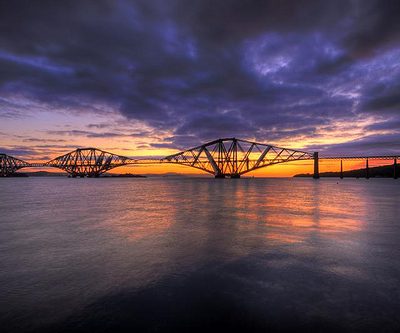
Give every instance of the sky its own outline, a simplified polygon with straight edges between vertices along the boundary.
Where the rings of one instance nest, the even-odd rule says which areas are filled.
[[[400,147],[400,0],[276,1],[211,0],[75,1],[0,1],[0,152],[31,161],[45,161],[80,147],[95,147],[130,157],[163,156],[222,137],[233,137],[310,151],[319,151],[321,155],[398,154]],[[292,168],[280,166],[273,173],[282,175],[293,172]]]

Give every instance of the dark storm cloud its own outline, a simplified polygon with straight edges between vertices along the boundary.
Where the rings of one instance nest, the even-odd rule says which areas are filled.
[[[41,144],[29,147],[23,146],[14,146],[0,147],[0,153],[6,154],[13,157],[21,159],[28,162],[33,159],[38,159],[42,161],[47,161],[54,158],[56,156],[60,156],[79,147],[73,145],[51,144]]]
[[[310,146],[306,148],[311,151],[318,150],[321,152],[321,156],[351,156],[380,155],[384,154],[397,155],[399,154],[400,146],[399,133],[395,133],[391,134],[369,135],[357,140],[350,142],[339,144],[333,144],[326,146]],[[384,152],[382,149],[384,146]]]
[[[400,133],[400,114],[399,117],[393,119],[387,120],[389,121],[378,122],[368,126],[367,127],[368,130],[385,130],[398,131],[396,132]]]
[[[156,129],[167,130],[174,135],[165,142],[153,143],[158,147],[187,147],[204,140],[233,135],[265,141],[286,139],[298,135],[314,136],[320,126],[327,126],[335,120],[352,122],[355,116],[365,111],[375,115],[399,113],[398,79],[399,75],[398,58],[400,22],[398,18],[399,2],[390,0],[350,1],[288,1],[213,1],[209,0],[139,1],[100,1],[5,1],[0,4],[0,93],[6,96],[22,92],[26,97],[70,110],[83,109],[99,112],[95,105],[102,104],[110,106],[128,118],[142,121]],[[102,133],[86,131],[53,132],[54,135],[81,135],[89,137],[118,137],[122,134],[109,130]],[[90,124],[88,129],[108,129],[108,124]],[[14,114],[2,107],[0,116]],[[391,58],[380,59],[388,52],[394,52]]]
[[[344,39],[345,44],[354,56],[362,56],[369,55],[376,50],[378,46],[383,46],[392,44],[400,41],[400,22],[399,18],[400,6],[400,2],[396,0],[370,1],[363,1],[359,0],[353,2],[355,6],[353,15],[348,18],[356,21],[356,28],[351,31]]]
[[[13,148],[0,147],[0,151],[2,154],[6,154],[17,158],[26,157],[34,155],[36,155],[36,150],[31,148],[25,147],[11,147]]]
[[[368,103],[368,107],[375,109],[395,109],[396,113],[400,108],[400,92],[398,91],[394,91],[392,92],[382,96],[377,97]]]
[[[396,77],[395,76],[395,80],[378,84],[373,86],[367,93],[367,97],[365,103],[365,109],[369,111],[373,111],[389,113],[400,114],[400,75]]]

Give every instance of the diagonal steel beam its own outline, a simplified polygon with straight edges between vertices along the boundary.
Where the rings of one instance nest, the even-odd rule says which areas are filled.
[[[212,156],[206,147],[204,147],[204,150],[211,165],[214,171],[215,175],[218,175],[222,173],[220,169]]]

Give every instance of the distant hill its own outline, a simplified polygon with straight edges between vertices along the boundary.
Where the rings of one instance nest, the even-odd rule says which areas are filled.
[[[65,173],[63,172],[54,172],[40,171],[37,171],[33,172],[17,172],[8,176],[9,177],[65,177],[69,176]]]
[[[387,166],[371,167],[369,169],[369,178],[393,178],[393,165],[385,165]],[[356,178],[362,178],[366,176],[366,168],[361,168],[363,169],[358,169],[346,171],[343,171],[343,177]],[[321,172],[319,177],[340,177],[340,172]],[[298,174],[293,177],[312,177],[313,174],[308,173],[306,174]],[[400,168],[397,166],[397,175],[400,176],[399,174]]]
[[[68,175],[67,173],[61,172],[54,172],[40,171],[37,171],[33,172],[29,172],[23,173],[30,177],[67,177]]]
[[[146,175],[142,175],[136,174],[127,173],[125,174],[107,174],[100,176],[103,178],[147,178],[147,176]]]
[[[69,175],[65,172],[57,172],[39,171],[35,171],[33,172],[18,172],[10,176],[11,177],[68,177]],[[148,176],[144,175],[140,175],[136,174],[127,173],[125,174],[105,174],[100,176],[103,178],[113,178],[117,177],[128,178],[145,178]]]

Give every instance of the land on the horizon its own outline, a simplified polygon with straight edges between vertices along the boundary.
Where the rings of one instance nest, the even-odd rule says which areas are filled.
[[[37,171],[33,172],[18,172],[8,177],[69,177],[68,173],[62,172],[56,172],[40,171]],[[119,174],[105,174],[100,176],[100,177],[105,178],[120,178],[118,177],[125,178],[145,178],[149,175],[136,174],[128,173],[123,173]]]
[[[136,178],[159,177],[207,177],[207,174],[188,174],[169,172],[170,173],[154,174],[113,173],[107,173],[100,176],[102,178]],[[393,165],[384,165],[386,166],[370,167],[369,170],[369,178],[393,178]],[[60,172],[36,171],[34,172],[22,172],[16,173],[11,177],[68,177],[68,173]],[[366,169],[364,168],[351,170],[343,171],[343,178],[362,178],[366,177]],[[320,177],[340,177],[340,171],[335,172],[320,172]],[[292,177],[312,177],[313,173],[302,173],[293,175]],[[255,178],[251,176],[245,176],[241,178]],[[395,174],[399,175],[399,168]],[[261,178],[276,178],[274,177],[264,177]]]
[[[386,166],[370,167],[368,173],[369,178],[393,178],[393,165],[384,165]],[[358,169],[343,171],[343,178],[361,178],[366,177],[366,168]],[[336,172],[319,172],[320,177],[340,177],[340,171]],[[312,177],[313,174],[308,173],[298,174],[294,175],[294,177]]]
[[[136,178],[159,177],[202,177],[209,176],[206,174],[189,174],[170,172],[165,173],[157,174],[152,173],[146,174],[121,173],[108,173],[100,175],[100,178]],[[61,172],[37,171],[31,172],[17,172],[12,175],[7,176],[9,177],[70,177],[66,172]]]

